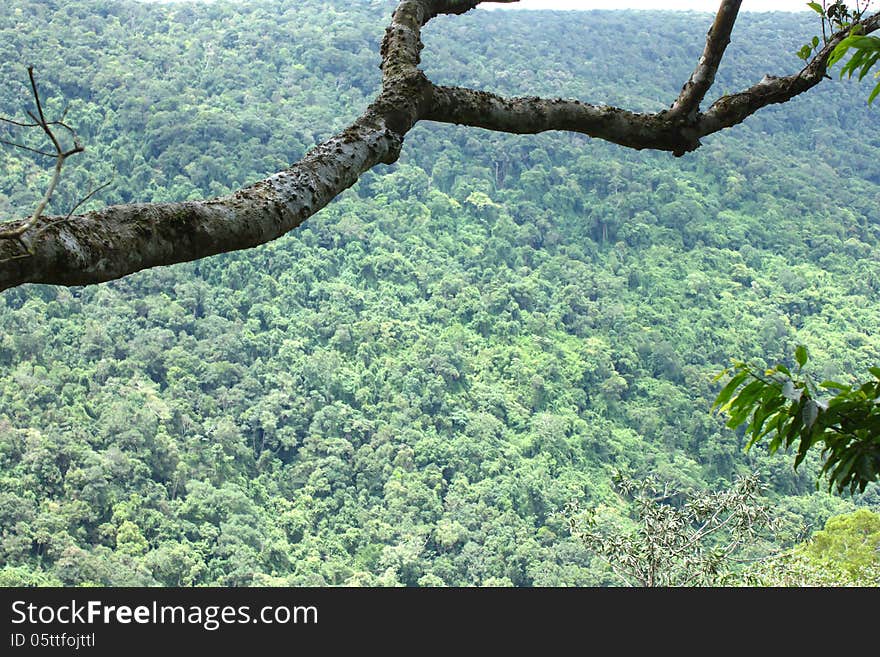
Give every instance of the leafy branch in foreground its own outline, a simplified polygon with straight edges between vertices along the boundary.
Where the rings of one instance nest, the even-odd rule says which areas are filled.
[[[663,586],[705,586],[720,585],[731,580],[738,553],[744,548],[753,544],[761,531],[774,525],[769,509],[760,500],[762,488],[757,474],[738,478],[730,489],[717,492],[699,492],[687,495],[684,503],[679,501],[684,494],[652,478],[638,482],[618,473],[615,477],[616,488],[631,504],[634,526],[630,531],[609,525],[597,509],[582,510],[575,504],[569,505],[567,512],[571,534],[582,541],[586,547],[604,560],[619,579],[628,586],[654,587]]]
[[[849,35],[841,40],[832,50],[827,62],[828,70],[843,59],[849,51],[854,51],[840,72],[841,80],[845,75],[850,78],[856,73],[860,82],[880,60],[880,38],[872,36],[865,36],[861,21],[868,11],[871,4],[869,0],[863,4],[857,1],[852,9],[840,1],[829,3],[824,1],[820,4],[816,2],[808,2],[807,6],[820,15],[823,37],[821,41],[816,35],[796,53],[800,58],[807,61],[820,46],[828,43],[828,32],[849,30]],[[870,105],[880,93],[880,82],[871,91],[868,100]],[[880,72],[876,72],[875,77],[880,79]]]
[[[861,35],[857,26],[851,35],[847,37],[837,45],[830,55],[828,63],[829,68],[839,61],[852,49],[853,53],[840,72],[841,79],[846,74],[850,79],[854,73],[858,72],[858,78],[860,82],[880,60],[880,38],[872,36]],[[880,93],[880,81],[870,93],[868,100],[870,105]],[[880,79],[880,70],[873,76]]]
[[[805,61],[809,60],[813,53],[819,49],[820,45],[827,45],[829,41],[829,35],[844,30],[850,29],[860,21],[867,13],[871,4],[871,0],[869,0],[862,5],[858,0],[852,8],[840,0],[830,3],[824,0],[820,3],[812,1],[805,4],[820,16],[821,20],[822,39],[815,35],[810,42],[804,45],[796,54]]]
[[[796,468],[801,464],[811,448],[821,446],[824,459],[822,474],[828,476],[830,489],[836,487],[839,493],[861,491],[880,474],[880,367],[868,368],[874,379],[858,385],[850,385],[828,380],[817,383],[804,370],[809,358],[808,349],[802,345],[795,350],[796,372],[780,364],[765,371],[743,362],[737,362],[717,375],[716,382],[726,376],[731,377],[715,399],[712,410],[728,415],[727,427],[734,429],[744,425],[747,438],[746,450],[772,435],[768,444],[770,453],[775,453],[780,447],[788,449],[797,442]]]

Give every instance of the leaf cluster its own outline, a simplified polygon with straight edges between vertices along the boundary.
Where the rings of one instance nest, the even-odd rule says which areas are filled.
[[[880,37],[860,35],[856,32],[844,39],[834,50],[829,58],[828,64],[829,68],[841,60],[851,50],[853,51],[851,57],[844,65],[840,73],[841,79],[845,74],[850,79],[856,72],[860,81],[867,75],[880,59]],[[871,92],[868,99],[870,105],[880,94],[880,81]],[[880,73],[875,73],[875,77],[880,77]]]
[[[821,18],[822,40],[815,36],[797,52],[798,57],[806,61],[812,56],[813,52],[818,50],[820,44],[827,44],[829,40],[829,35],[852,27],[866,15],[871,4],[870,0],[863,5],[857,3],[853,9],[839,0],[829,4],[823,0],[822,4],[812,1],[807,3],[808,7],[818,14]]]
[[[796,446],[795,469],[801,464],[812,447],[821,447],[824,463],[821,471],[829,478],[829,489],[836,487],[838,492],[863,490],[871,482],[877,480],[880,468],[880,367],[868,368],[874,379],[858,385],[851,385],[829,380],[817,383],[803,370],[809,359],[808,349],[801,344],[794,353],[798,368],[793,372],[783,364],[761,371],[748,363],[738,362],[722,372],[716,379],[731,376],[714,401],[713,409],[728,415],[727,426],[732,429],[745,426],[747,450],[770,435],[768,446],[770,453]]]

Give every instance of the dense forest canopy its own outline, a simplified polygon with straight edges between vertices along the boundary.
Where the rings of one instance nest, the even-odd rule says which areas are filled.
[[[734,357],[767,363],[787,360],[802,342],[822,376],[843,378],[879,361],[880,136],[862,86],[834,81],[782,106],[768,108],[684,158],[628,150],[579,135],[512,136],[422,122],[411,132],[397,164],[379,167],[295,232],[257,249],[143,272],[119,281],[88,287],[25,286],[0,293],[0,575],[2,583],[110,584],[591,585],[616,583],[608,569],[569,533],[564,510],[573,499],[624,519],[627,510],[610,483],[613,471],[656,476],[683,488],[723,488],[748,471],[760,471],[784,530],[753,547],[756,554],[791,545],[843,512],[878,510],[878,487],[842,499],[816,490],[817,454],[794,472],[789,458],[742,450],[745,440],[710,414],[714,375]],[[69,163],[51,211],[64,215],[90,186],[113,181],[92,204],[169,201],[223,194],[277,171],[353,120],[379,89],[379,41],[394,3],[295,1],[157,5],[105,0],[65,2],[13,0],[0,7],[0,116],[16,116],[29,101],[25,65],[34,64],[48,108],[67,111],[88,150]],[[424,68],[432,80],[504,93],[573,97],[653,112],[677,92],[700,53],[709,15],[632,12],[477,12],[434,20],[425,31]],[[746,87],[767,72],[797,69],[796,52],[817,28],[808,13],[743,14],[716,83],[721,90]],[[39,200],[50,172],[37,155],[7,149],[0,152],[0,213],[16,217]]]

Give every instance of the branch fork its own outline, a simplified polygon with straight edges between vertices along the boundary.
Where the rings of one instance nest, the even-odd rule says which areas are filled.
[[[393,164],[398,158],[406,135],[419,120],[471,126],[522,135],[554,130],[576,132],[631,148],[662,150],[680,156],[697,149],[703,137],[739,123],[766,105],[785,102],[825,79],[828,57],[849,30],[830,36],[825,45],[801,71],[785,77],[767,77],[742,92],[718,97],[704,113],[700,108],[713,83],[738,15],[742,0],[722,0],[697,65],[668,110],[648,114],[572,100],[531,97],[509,98],[473,89],[435,85],[420,69],[421,30],[430,20],[442,14],[463,14],[481,4],[480,0],[400,0],[382,41],[382,88],[380,94],[351,126],[309,151],[297,164],[232,194],[204,201],[119,205],[68,217],[49,217],[42,214],[58,182],[65,159],[83,149],[74,136],[74,147],[65,150],[52,131],[53,125],[74,132],[62,121],[46,122],[30,68],[29,75],[38,109],[31,124],[10,123],[24,127],[41,127],[53,144],[54,152],[40,152],[57,159],[47,193],[29,218],[11,222],[0,233],[0,290],[27,283],[82,285],[109,281],[146,268],[183,262],[264,244],[291,231],[357,181],[361,174],[380,164]],[[858,22],[864,35],[880,28],[880,13]],[[517,0],[495,0],[507,4]]]

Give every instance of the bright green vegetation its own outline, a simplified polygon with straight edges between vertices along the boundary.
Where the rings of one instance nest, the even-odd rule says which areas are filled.
[[[828,60],[828,67],[832,68],[839,62],[843,62],[839,74],[842,79],[845,75],[850,78],[857,72],[857,79],[861,80],[874,69],[880,59],[880,37],[863,35],[863,26],[855,23],[870,14],[870,2],[862,4],[857,2],[853,8],[839,0],[831,3],[808,2],[808,6],[819,15],[823,38],[814,36],[810,42],[802,47],[798,54],[801,59],[808,60],[818,48],[826,43],[830,35],[842,30],[849,30],[849,35],[834,48]],[[869,105],[880,93],[880,83],[870,92],[868,99]],[[876,72],[874,77],[880,77],[880,72]]]
[[[826,523],[824,529],[816,532],[810,540],[777,557],[750,567],[742,579],[746,583],[764,586],[845,586],[880,587],[880,514],[861,507],[854,512],[832,517]]]
[[[764,366],[789,359],[798,344],[808,344],[817,375],[846,383],[880,361],[880,134],[863,85],[833,81],[784,106],[769,108],[685,158],[631,151],[572,135],[511,136],[426,124],[411,133],[399,164],[377,170],[294,233],[259,249],[141,273],[110,284],[81,288],[33,286],[0,293],[0,583],[124,585],[598,585],[619,583],[568,529],[567,503],[620,508],[611,473],[670,481],[677,489],[723,489],[756,469],[770,488],[766,500],[788,528],[772,548],[787,548],[834,516],[880,505],[877,485],[854,497],[833,496],[815,486],[821,459],[811,452],[795,472],[794,455],[753,447],[709,411],[720,386],[711,379],[734,358]],[[89,151],[70,160],[53,211],[63,213],[93,184],[114,180],[99,202],[158,201],[224,193],[279,169],[358,115],[378,87],[378,44],[393,3],[298,0],[177,6],[101,1],[8,0],[0,8],[0,116],[21,116],[28,101],[25,66],[32,63],[50,110],[65,104]],[[422,62],[433,80],[519,94],[552,94],[654,111],[675,96],[698,58],[710,17],[608,13],[526,15],[476,12],[431,23]],[[811,15],[745,14],[717,83],[720,94],[799,67],[795,51],[815,27]],[[22,216],[40,196],[49,173],[38,157],[5,148],[0,154],[0,216]]]
[[[873,36],[862,36],[854,33],[839,44],[829,60],[829,64],[834,64],[852,50],[851,56],[843,65],[840,76],[846,75],[851,78],[854,73],[858,73],[857,80],[861,80],[873,70],[880,58],[880,38]],[[872,103],[880,93],[880,83],[878,83],[869,94],[868,102]],[[880,77],[876,72],[874,77]]]

